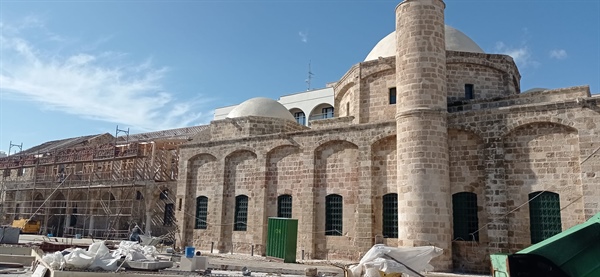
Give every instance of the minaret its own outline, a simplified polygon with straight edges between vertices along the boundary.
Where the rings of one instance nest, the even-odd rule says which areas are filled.
[[[443,255],[431,261],[437,271],[452,271],[451,239],[452,235],[451,200],[448,167],[446,59],[444,14],[445,4],[442,0],[405,0],[396,7],[396,72],[397,102],[396,106],[398,175],[397,180],[398,188],[399,244],[403,246],[419,246],[432,245],[444,249]]]

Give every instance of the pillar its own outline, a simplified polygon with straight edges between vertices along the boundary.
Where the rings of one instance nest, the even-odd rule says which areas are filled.
[[[445,3],[441,0],[405,0],[396,7],[396,84],[398,95],[396,107],[397,138],[399,227],[399,246],[422,246],[431,245],[444,249],[443,255],[431,261],[437,271],[452,271],[451,241],[452,235],[451,200],[448,166],[446,64],[444,13]]]

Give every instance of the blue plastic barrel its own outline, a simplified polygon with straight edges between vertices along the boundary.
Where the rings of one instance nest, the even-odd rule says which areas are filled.
[[[185,254],[186,258],[193,258],[195,255],[195,247],[190,246],[186,246],[185,249]]]

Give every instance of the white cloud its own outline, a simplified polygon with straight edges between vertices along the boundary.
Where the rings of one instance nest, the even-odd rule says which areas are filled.
[[[302,42],[307,43],[308,41],[308,32],[303,32],[301,31],[298,33],[300,37]]]
[[[152,130],[174,128],[198,124],[198,121],[207,117],[208,113],[199,112],[199,108],[203,103],[199,98],[182,101],[175,100],[175,95],[163,87],[164,79],[169,71],[168,67],[155,67],[150,59],[136,63],[122,61],[124,54],[116,52],[86,53],[75,53],[61,56],[49,53],[28,40],[18,32],[19,27],[9,27],[3,22],[0,26],[0,89],[2,97],[12,97],[16,99],[36,102],[45,108],[92,119],[121,124],[144,130]],[[30,18],[28,24],[40,23]],[[2,32],[8,27],[11,32]]]
[[[566,50],[562,49],[554,49],[549,52],[550,57],[555,59],[562,60],[562,59],[566,59],[568,55],[567,54]]]
[[[502,41],[496,43],[495,50],[499,53],[511,56],[517,65],[522,68],[525,68],[530,66],[537,67],[541,64],[532,58],[531,52],[528,46],[524,42],[520,47],[516,47],[508,46]]]

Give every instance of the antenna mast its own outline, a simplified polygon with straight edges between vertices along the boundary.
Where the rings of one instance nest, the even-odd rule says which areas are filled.
[[[308,92],[311,88],[311,84],[312,76],[314,75],[311,71],[311,61],[309,61],[308,72],[308,78],[306,80],[307,86],[307,90]]]
[[[19,144],[13,144],[11,140],[10,143],[8,154],[9,156],[11,155],[11,151],[13,146],[16,148],[19,148],[19,152],[22,152],[22,147],[23,143]],[[15,150],[15,154],[17,153]]]

